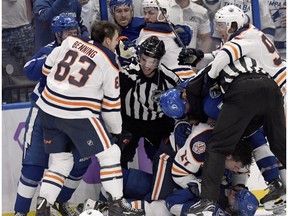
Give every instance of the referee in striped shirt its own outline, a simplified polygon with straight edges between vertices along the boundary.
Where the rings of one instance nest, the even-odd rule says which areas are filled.
[[[257,62],[253,58],[243,57],[225,66],[223,66],[223,61],[220,51],[213,62],[197,74],[197,78],[193,79],[187,84],[186,91],[189,104],[193,104],[193,100],[199,98],[203,92],[217,82],[223,94],[223,105],[212,136],[207,147],[207,153],[203,167],[201,201],[190,208],[189,213],[194,214],[205,211],[213,211],[215,202],[219,199],[219,187],[225,167],[225,158],[234,151],[236,144],[244,137],[250,135],[262,126],[269,142],[271,150],[286,168],[286,129],[282,94],[276,82],[261,68],[257,66]],[[224,67],[220,71],[217,76],[212,76],[219,70],[219,65]],[[202,89],[199,91],[199,83],[203,84]],[[203,113],[198,109],[197,113]]]
[[[121,105],[123,124],[123,129],[133,134],[133,137],[129,144],[123,147],[121,162],[122,167],[127,168],[128,162],[132,161],[138,146],[139,139],[144,136],[144,144],[146,153],[149,159],[152,159],[158,148],[163,137],[169,136],[170,132],[172,132],[174,127],[174,120],[164,115],[159,106],[159,99],[161,92],[162,92],[179,84],[181,80],[177,74],[160,65],[160,61],[165,52],[165,46],[163,41],[158,39],[156,36],[151,36],[144,41],[140,46],[139,61],[136,65],[130,65],[121,70],[120,75],[120,85]]]

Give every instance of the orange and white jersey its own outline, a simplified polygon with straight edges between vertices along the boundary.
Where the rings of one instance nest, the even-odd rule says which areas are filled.
[[[285,95],[286,89],[286,61],[282,59],[278,52],[273,43],[264,33],[260,31],[255,27],[250,24],[245,26],[238,31],[237,34],[232,36],[233,38],[225,43],[217,54],[213,62],[211,70],[208,73],[211,78],[216,78],[224,67],[228,64],[235,61],[244,56],[249,57],[257,61],[257,65],[265,70],[275,81],[281,89],[283,95]]]
[[[196,175],[203,163],[208,141],[212,137],[213,126],[206,123],[200,123],[197,125],[193,125],[191,133],[187,139],[183,147],[179,149],[174,159],[173,165],[171,171],[174,182],[183,188],[187,188],[187,183],[197,179]]]
[[[62,42],[61,46],[55,48],[47,58],[41,72],[47,76],[47,84],[36,104],[45,112],[56,117],[68,119],[77,119],[93,117],[99,117],[100,112],[106,126],[109,132],[117,134],[121,133],[121,129],[122,121],[120,111],[119,69],[115,59],[115,54],[107,48],[98,43],[91,44],[77,37],[69,37]]]

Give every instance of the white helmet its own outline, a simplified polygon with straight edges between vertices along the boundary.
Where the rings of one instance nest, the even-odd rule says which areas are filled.
[[[169,0],[143,0],[142,5],[143,10],[145,8],[151,7],[153,8],[157,8],[158,10],[158,15],[157,17],[158,21],[162,21],[164,20],[159,20],[159,16],[161,13],[160,8],[165,9],[166,11],[166,15],[169,14],[170,6],[169,2],[167,1]],[[158,6],[159,3],[160,9]],[[156,1],[158,1],[158,5],[157,3]]]
[[[232,23],[235,22],[237,23],[237,29],[241,28],[247,21],[245,13],[239,8],[237,6],[233,5],[227,5],[218,10],[215,15],[215,22],[221,22],[226,23],[227,28],[227,32],[231,27]]]
[[[102,216],[104,215],[100,212],[96,210],[92,209],[88,210],[87,210],[81,213],[79,216]]]
[[[143,8],[151,7],[155,7],[158,8],[158,6],[156,0],[143,0],[142,5]],[[170,9],[170,5],[168,1],[169,0],[158,0],[159,6],[162,8],[167,10]]]

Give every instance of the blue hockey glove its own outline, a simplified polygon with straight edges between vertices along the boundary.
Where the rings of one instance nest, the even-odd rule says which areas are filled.
[[[197,179],[195,180],[194,180],[190,182],[187,184],[190,191],[195,197],[200,197],[201,193],[201,184],[202,180],[201,179]]]
[[[195,67],[204,56],[204,54],[202,50],[191,48],[185,48],[187,49],[182,49],[178,56],[178,64],[181,65],[189,65]]]
[[[175,28],[175,30],[177,33],[182,42],[185,46],[189,45],[193,35],[193,31],[191,29],[188,25],[176,25]],[[180,48],[181,46],[181,44],[179,42],[177,38],[175,38],[175,41]]]
[[[192,126],[186,121],[180,121],[175,125],[174,130],[175,143],[177,147],[178,148],[179,148],[183,147],[188,137],[191,133]]]

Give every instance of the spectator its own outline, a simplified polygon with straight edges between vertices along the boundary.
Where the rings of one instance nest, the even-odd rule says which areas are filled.
[[[187,47],[194,48],[198,48],[205,52],[210,52],[211,39],[210,22],[207,9],[202,6],[197,4],[192,1],[188,0],[171,0],[171,4],[169,12],[169,18],[172,23],[177,24],[185,24],[190,26],[193,30],[193,36],[191,41]]]
[[[286,21],[287,23],[286,16],[286,0],[277,0],[279,1],[272,0],[268,0],[268,3],[271,16],[274,22],[276,28],[274,38],[274,44],[280,54],[283,59],[286,59]]]
[[[2,3],[2,57],[14,56],[19,62],[22,67],[27,60],[27,56],[31,57],[33,55],[34,41],[34,32],[31,24],[28,18],[27,13],[27,9],[25,0],[3,0]]]
[[[35,83],[30,81],[23,75],[22,69],[26,61],[33,55],[34,47],[34,31],[27,14],[28,9],[25,0],[3,0],[2,3],[2,69],[2,89],[8,88],[10,85],[17,86],[13,88],[16,92],[18,85],[20,89],[20,87],[25,85],[25,90],[29,91],[29,87],[33,90]],[[29,101],[28,95],[25,96],[24,94],[19,95],[18,93],[14,94],[14,91],[8,90],[10,91],[3,91],[2,102],[9,103],[14,102]]]
[[[81,35],[89,37],[89,33],[86,26],[84,25],[81,17],[81,13],[82,7],[79,1],[77,0],[35,0],[33,7],[35,18],[35,53],[41,48],[47,44],[53,42],[54,38],[50,25],[53,18],[58,15],[62,14],[66,14],[73,17],[78,21]]]

